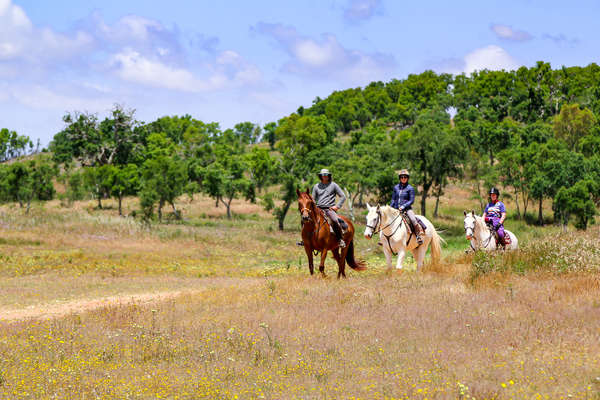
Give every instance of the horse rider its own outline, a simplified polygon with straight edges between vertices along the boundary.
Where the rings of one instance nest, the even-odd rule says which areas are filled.
[[[423,244],[422,234],[424,234],[423,228],[417,220],[414,212],[412,209],[415,197],[415,190],[409,183],[410,174],[407,169],[402,169],[399,173],[399,183],[393,187],[393,192],[392,199],[390,206],[401,211],[407,215],[414,229],[416,239],[419,245]]]
[[[503,224],[507,216],[505,204],[498,200],[500,193],[498,189],[494,187],[492,187],[489,192],[489,202],[486,206],[483,215],[483,217],[486,223],[491,223],[493,228],[497,232],[501,242],[504,243],[505,235]]]
[[[346,244],[343,239],[342,229],[339,223],[337,212],[342,206],[346,199],[346,197],[339,185],[332,181],[332,175],[328,169],[322,169],[318,174],[320,181],[319,183],[315,184],[312,190],[312,196],[317,206],[322,209],[329,219],[340,248],[345,248]],[[336,205],[336,195],[339,196],[339,200]]]

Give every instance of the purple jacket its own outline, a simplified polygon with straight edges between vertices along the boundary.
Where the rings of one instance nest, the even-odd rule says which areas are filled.
[[[399,183],[394,187],[393,191],[392,200],[390,206],[397,209],[401,209],[406,210],[411,209],[413,203],[415,198],[415,192],[413,187],[409,184],[403,185]]]

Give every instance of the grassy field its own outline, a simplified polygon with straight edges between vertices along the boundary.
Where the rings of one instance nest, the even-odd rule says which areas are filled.
[[[147,227],[132,218],[118,218],[115,203],[106,200],[107,209],[96,210],[92,201],[64,207],[58,201],[35,205],[28,216],[11,204],[0,209],[0,398],[122,399],[126,398],[219,399],[327,399],[331,398],[378,399],[482,399],[563,398],[600,399],[600,231],[595,225],[585,233],[562,234],[553,226],[539,228],[512,219],[505,225],[518,235],[524,250],[509,255],[464,255],[467,245],[462,226],[462,210],[476,207],[466,188],[452,187],[442,200],[440,218],[433,220],[447,242],[440,265],[428,265],[423,273],[388,274],[380,247],[358,235],[356,246],[357,256],[368,262],[367,272],[350,271],[348,280],[335,280],[335,262],[329,257],[326,266],[329,278],[309,277],[305,252],[294,244],[300,237],[298,212],[292,207],[283,233],[278,231],[275,219],[256,205],[235,201],[232,221],[210,199],[180,200],[185,220]],[[364,210],[358,209],[357,233],[364,231]],[[133,198],[125,203],[126,213],[138,207]]]

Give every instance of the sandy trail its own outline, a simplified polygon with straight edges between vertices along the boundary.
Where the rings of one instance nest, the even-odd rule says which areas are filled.
[[[89,312],[105,307],[130,304],[147,305],[155,304],[171,300],[184,295],[195,295],[212,288],[234,286],[243,280],[245,285],[256,283],[260,281],[252,278],[240,279],[217,278],[206,282],[203,286],[191,289],[158,291],[146,293],[127,293],[111,296],[100,297],[88,299],[82,299],[35,305],[20,309],[8,308],[0,308],[0,322],[14,322],[33,319],[44,320],[59,318],[73,314]]]

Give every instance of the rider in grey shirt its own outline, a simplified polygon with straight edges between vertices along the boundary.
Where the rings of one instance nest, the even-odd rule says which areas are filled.
[[[339,242],[339,247],[342,248],[347,247],[342,237],[343,236],[342,229],[338,221],[337,209],[341,208],[346,199],[345,195],[341,189],[336,183],[332,181],[332,176],[328,169],[323,169],[318,173],[321,182],[314,185],[312,192],[312,196],[317,206],[323,210],[329,218],[332,224],[332,228]],[[340,197],[340,198],[336,206],[336,195]]]

